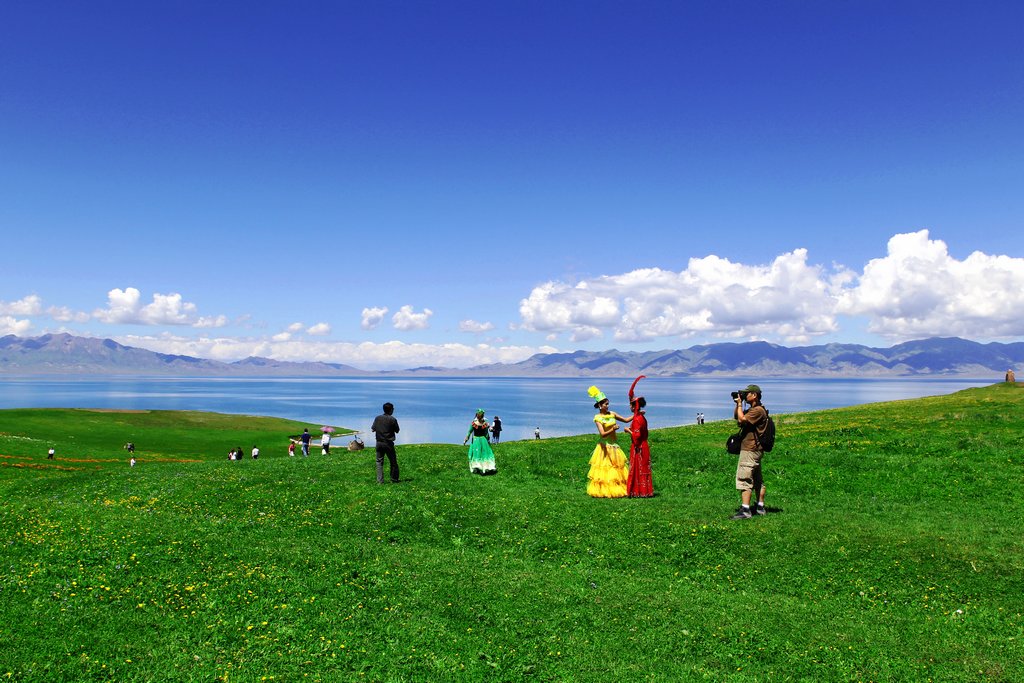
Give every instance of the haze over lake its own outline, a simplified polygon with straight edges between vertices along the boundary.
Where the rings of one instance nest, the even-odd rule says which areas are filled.
[[[152,377],[26,376],[0,378],[0,408],[64,407],[69,408],[191,410],[281,417],[307,422],[312,426],[331,425],[366,431],[386,400],[393,403],[402,428],[398,443],[461,443],[476,408],[486,409],[488,418],[500,416],[504,425],[503,440],[530,439],[538,426],[543,438],[593,432],[593,404],[585,392],[594,383],[611,398],[612,410],[628,415],[627,391],[632,380],[591,378],[181,378]],[[969,387],[992,384],[1002,378],[764,379],[753,378],[764,390],[764,402],[773,415],[951,393]],[[703,412],[708,422],[732,417],[730,393],[748,383],[734,378],[648,378],[640,381],[637,392],[648,399],[647,415],[652,429],[694,423],[697,412]]]

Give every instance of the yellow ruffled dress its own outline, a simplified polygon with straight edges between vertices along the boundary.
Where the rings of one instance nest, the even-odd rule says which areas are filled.
[[[625,455],[617,444],[602,436],[591,455],[587,492],[591,497],[606,498],[627,497],[628,464]],[[599,413],[594,418],[595,423],[611,426],[617,422],[612,414],[604,415]]]

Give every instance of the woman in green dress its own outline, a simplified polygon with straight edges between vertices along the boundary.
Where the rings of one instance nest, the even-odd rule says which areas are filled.
[[[490,426],[485,418],[485,411],[481,408],[476,413],[464,440],[464,445],[472,438],[468,454],[469,468],[472,473],[483,475],[491,475],[496,473],[496,466],[493,452],[488,440],[488,432]]]

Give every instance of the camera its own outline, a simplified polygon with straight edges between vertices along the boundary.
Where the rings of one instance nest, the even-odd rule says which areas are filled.
[[[734,399],[740,398],[744,393],[743,391],[733,391],[730,396]]]

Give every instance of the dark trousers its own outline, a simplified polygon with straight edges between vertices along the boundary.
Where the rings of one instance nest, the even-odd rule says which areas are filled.
[[[399,482],[399,468],[394,444],[382,444],[378,443],[376,446],[376,470],[378,483],[383,483],[383,465],[385,454],[390,462],[390,478],[393,483]]]

